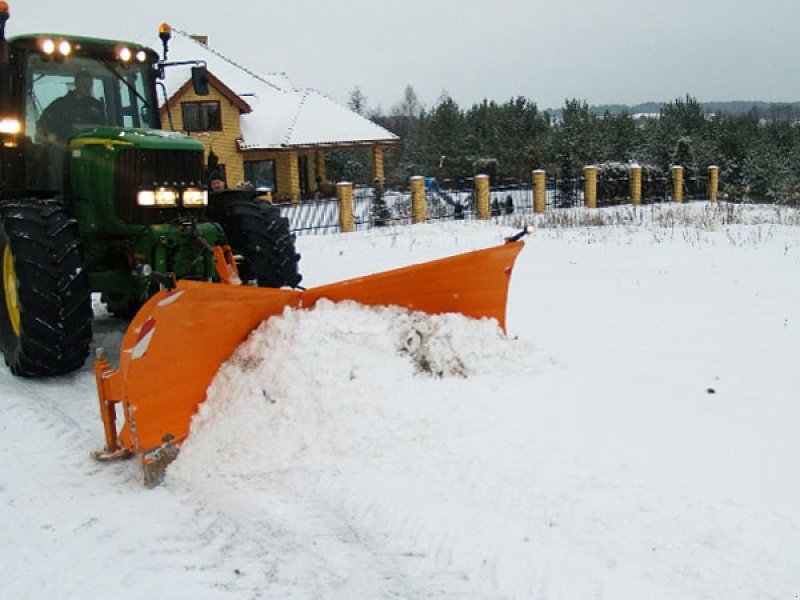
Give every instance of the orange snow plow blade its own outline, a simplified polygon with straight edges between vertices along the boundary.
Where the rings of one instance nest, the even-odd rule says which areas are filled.
[[[289,308],[310,308],[323,297],[333,301],[352,300],[367,305],[395,305],[432,314],[456,312],[475,318],[494,318],[504,329],[508,288],[512,267],[524,244],[520,240],[503,245],[304,290],[276,289],[214,283],[179,281],[175,290],[158,292],[141,309],[133,319],[123,338],[118,368],[112,368],[100,350],[95,366],[101,414],[105,431],[105,449],[94,453],[96,459],[107,460],[141,454],[146,484],[156,483],[188,434],[192,417],[205,398],[207,388],[221,365],[262,321]],[[118,415],[125,420],[119,428],[116,423]]]

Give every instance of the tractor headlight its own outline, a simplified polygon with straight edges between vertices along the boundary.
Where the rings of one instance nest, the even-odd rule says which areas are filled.
[[[177,206],[179,195],[178,189],[168,187],[159,187],[152,190],[140,190],[137,194],[137,205],[145,207],[154,207],[161,208]]]
[[[178,189],[166,187],[158,187],[154,193],[155,205],[159,207],[168,207],[177,206],[179,195]]]
[[[188,188],[184,190],[182,197],[182,203],[184,207],[192,208],[205,207],[208,203],[208,194],[207,190],[200,188]]]
[[[0,133],[14,135],[21,133],[22,129],[21,123],[18,119],[14,118],[0,118]]]
[[[137,205],[145,207],[155,205],[154,190],[139,190],[136,197]]]

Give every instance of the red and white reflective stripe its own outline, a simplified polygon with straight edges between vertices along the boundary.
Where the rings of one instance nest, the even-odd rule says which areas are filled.
[[[174,302],[184,294],[183,290],[173,292],[169,293],[166,297],[159,301],[157,305],[160,306],[165,306],[170,304]]]
[[[131,350],[131,356],[133,360],[140,358],[145,354],[152,340],[155,330],[156,320],[150,317],[143,325],[139,334],[139,337],[136,343]]]

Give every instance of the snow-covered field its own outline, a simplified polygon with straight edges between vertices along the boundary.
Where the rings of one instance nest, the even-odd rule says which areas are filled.
[[[143,488],[137,461],[97,464],[88,455],[103,440],[90,364],[73,376],[40,382],[16,379],[0,368],[0,597],[11,599],[159,598],[164,599],[640,599],[789,600],[800,597],[800,231],[797,212],[699,204],[609,211],[557,213],[529,238],[511,280],[507,338],[492,324],[455,317],[423,318],[390,310],[324,303],[311,312],[292,312],[262,325],[219,372],[189,440],[159,488]],[[441,223],[329,236],[303,236],[298,242],[307,286],[500,243],[512,229],[494,224]],[[125,325],[107,316],[99,302],[96,306],[96,344],[117,347]],[[419,369],[422,364],[446,373],[440,378]]]

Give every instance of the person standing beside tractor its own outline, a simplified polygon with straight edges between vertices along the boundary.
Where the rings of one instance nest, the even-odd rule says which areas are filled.
[[[212,192],[216,192],[221,191],[227,189],[227,185],[224,177],[221,171],[217,169],[213,171],[210,176],[210,188]]]
[[[67,141],[73,134],[76,125],[105,125],[107,121],[105,114],[105,108],[102,102],[94,97],[92,91],[94,80],[88,71],[82,69],[75,74],[74,81],[74,88],[65,95],[53,101],[44,111],[39,121],[39,131],[43,140],[57,145],[65,146]]]

